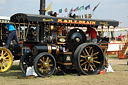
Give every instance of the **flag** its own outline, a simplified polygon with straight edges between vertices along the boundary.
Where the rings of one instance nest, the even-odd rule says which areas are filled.
[[[67,8],[66,7],[65,12],[67,12]]]
[[[51,5],[52,7],[52,3],[51,2],[47,8],[46,7],[46,12],[51,11],[52,10]]]
[[[79,9],[79,5],[77,8],[77,12]]]
[[[76,7],[73,11],[75,11],[73,12],[77,11],[77,9]]]
[[[93,12],[94,12],[96,8],[97,8],[100,3],[100,2],[94,7]]]
[[[89,5],[85,7],[85,11],[86,10],[90,9],[90,5]]]
[[[59,9],[59,13],[62,13],[62,9]]]
[[[72,9],[68,12],[71,13],[73,12],[73,8],[70,8]]]
[[[73,10],[73,8],[71,8],[67,16],[71,16],[69,15],[72,14]]]
[[[79,7],[77,7],[73,10],[74,12],[79,10]]]
[[[84,9],[84,5],[79,8],[80,11]]]

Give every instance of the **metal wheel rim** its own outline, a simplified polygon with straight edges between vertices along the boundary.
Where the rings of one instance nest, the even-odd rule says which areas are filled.
[[[56,63],[54,57],[51,55],[47,53],[45,54],[46,53],[41,54],[43,53],[39,54],[38,58],[37,56],[37,61],[35,62],[34,63],[36,73],[40,76],[45,77],[52,75],[54,72],[56,67]]]
[[[12,65],[13,61],[12,54],[8,49],[4,48],[0,48],[0,72],[4,72],[8,70],[9,70]]]
[[[75,64],[79,64],[75,66],[80,66],[76,68],[82,73],[85,74],[96,74],[100,71],[103,66],[104,62],[104,58],[102,50],[99,49],[101,48],[96,48],[98,47],[94,45],[82,46],[82,44],[79,48],[79,52],[77,56],[78,56],[77,61],[78,62]],[[101,51],[98,51],[99,50]]]

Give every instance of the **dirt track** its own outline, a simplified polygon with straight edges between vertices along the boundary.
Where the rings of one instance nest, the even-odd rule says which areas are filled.
[[[48,78],[42,78],[26,79],[17,79],[17,77],[23,75],[20,70],[18,65],[14,63],[13,66],[9,72],[4,73],[0,73],[0,85],[128,85],[128,69],[127,60],[125,59],[126,60],[120,59],[122,60],[118,59],[109,59],[109,63],[111,63],[111,65],[114,71],[114,73],[109,73],[94,75],[89,75],[75,76],[67,74],[66,76],[52,76]]]

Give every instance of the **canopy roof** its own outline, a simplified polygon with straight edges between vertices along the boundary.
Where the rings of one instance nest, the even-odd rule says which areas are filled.
[[[95,19],[81,18],[83,19],[79,18],[64,17],[58,17],[43,15],[28,14],[20,13],[18,13],[11,16],[11,22],[26,23],[30,22],[37,23],[37,22],[39,23],[43,22],[55,24],[60,24],[71,25],[75,26],[76,25],[83,25],[81,26],[88,25],[95,25],[100,26],[98,25],[105,26],[118,26],[119,22],[120,21],[112,20],[107,20],[99,19]]]
[[[10,17],[8,17],[0,16],[0,23],[10,23]]]

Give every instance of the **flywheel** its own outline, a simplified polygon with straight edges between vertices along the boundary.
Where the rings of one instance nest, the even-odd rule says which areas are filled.
[[[76,28],[77,29],[73,29],[68,32],[67,39],[67,45],[69,49],[73,51],[81,44],[86,42],[86,37],[84,32],[80,29]]]

